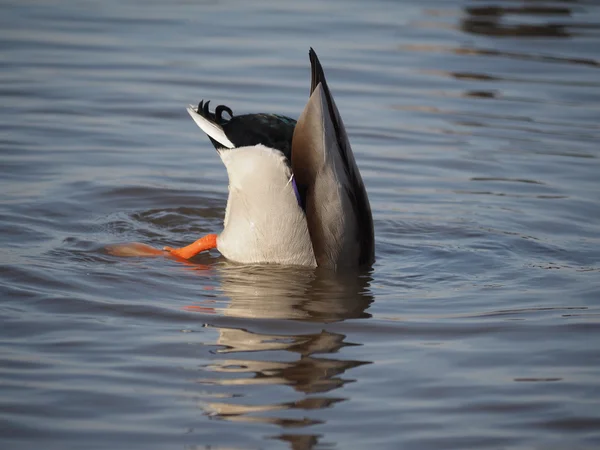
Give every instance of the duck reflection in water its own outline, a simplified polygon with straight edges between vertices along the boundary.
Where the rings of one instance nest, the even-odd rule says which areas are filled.
[[[334,273],[330,271],[299,267],[289,267],[273,265],[240,265],[224,261],[211,267],[188,264],[190,268],[216,270],[220,279],[219,288],[225,297],[231,299],[224,308],[213,307],[209,304],[190,305],[187,309],[208,312],[217,312],[225,316],[249,318],[302,320],[324,322],[332,322],[341,320],[372,317],[366,311],[372,300],[368,287],[371,279],[368,270],[343,273]]]
[[[202,368],[213,375],[196,380],[201,384],[219,385],[226,390],[235,389],[235,402],[201,402],[200,407],[211,417],[234,422],[274,424],[284,428],[305,427],[325,422],[315,411],[328,408],[346,399],[341,396],[324,395],[355,380],[342,376],[348,370],[371,362],[341,358],[339,352],[345,347],[361,344],[346,341],[346,335],[323,329],[330,323],[345,320],[371,317],[366,311],[373,299],[369,291],[370,276],[368,272],[343,275],[311,269],[268,266],[241,266],[225,262],[211,266],[211,270],[217,270],[221,279],[222,293],[230,300],[221,308],[208,307],[203,304],[190,305],[187,309],[201,314],[216,313],[207,315],[207,326],[218,330],[216,357],[215,362]],[[239,400],[252,397],[253,390],[271,385],[288,386],[294,390],[287,395],[278,390],[275,401],[265,404],[247,403]],[[275,437],[288,442],[293,449],[310,449],[319,442],[319,435],[286,433]],[[279,319],[275,321],[245,322],[239,327],[234,326],[236,319]],[[294,333],[281,332],[282,325]],[[255,326],[259,331],[249,330],[247,326]],[[335,358],[319,356],[337,354]],[[240,388],[247,390],[240,395]]]

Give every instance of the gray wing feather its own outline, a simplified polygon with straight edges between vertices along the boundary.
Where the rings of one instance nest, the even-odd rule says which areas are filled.
[[[308,226],[318,266],[334,268],[371,264],[374,260],[374,236],[372,216],[369,201],[339,112],[328,88],[323,70],[315,53],[311,48],[310,54],[312,74],[310,98],[296,126],[292,144],[292,167],[296,181],[301,189],[305,189],[305,207]]]

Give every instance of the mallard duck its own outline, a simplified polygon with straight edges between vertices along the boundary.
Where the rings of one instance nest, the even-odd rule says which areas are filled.
[[[211,113],[208,102],[189,107],[188,112],[196,123],[209,137],[227,170],[229,179],[229,192],[223,230],[219,235],[210,234],[185,247],[179,248],[164,247],[164,251],[181,258],[189,259],[200,252],[215,248],[229,260],[241,263],[270,263],[331,268],[335,270],[371,264],[374,260],[374,236],[372,215],[367,194],[360,174],[340,115],[327,84],[323,69],[315,52],[311,47],[309,54],[311,65],[311,83],[309,100],[297,122],[289,117],[273,114],[250,114],[235,116],[230,108],[220,105]]]

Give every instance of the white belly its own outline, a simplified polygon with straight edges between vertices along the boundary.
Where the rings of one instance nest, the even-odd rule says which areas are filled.
[[[228,259],[242,263],[274,263],[290,265],[316,266],[316,261],[304,213],[298,204],[291,180],[291,172],[281,152],[264,146],[257,146],[221,150],[220,155],[227,169],[229,178],[229,194],[223,232],[217,238],[217,248]]]

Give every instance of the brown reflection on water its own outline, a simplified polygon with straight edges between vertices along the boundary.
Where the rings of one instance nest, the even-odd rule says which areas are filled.
[[[323,395],[340,388],[354,379],[342,376],[348,370],[371,362],[364,361],[323,357],[315,354],[332,354],[349,345],[357,345],[345,341],[345,335],[323,331],[315,334],[301,335],[276,335],[257,333],[239,329],[220,328],[217,344],[224,347],[216,353],[229,355],[237,353],[260,352],[259,359],[241,358],[230,358],[216,361],[203,369],[216,375],[196,381],[201,384],[219,385],[225,388],[248,388],[245,392],[234,397],[236,401],[220,402],[201,402],[200,406],[209,417],[232,422],[272,424],[287,430],[325,423],[323,419],[311,416],[309,412],[329,408],[347,399],[341,396]],[[248,404],[244,401],[266,397],[252,395],[253,389],[267,385],[279,385],[288,386],[303,396],[296,401]],[[286,433],[273,437],[288,442],[291,449],[311,449],[319,442],[320,434]],[[289,353],[296,355],[296,360],[290,360]]]
[[[312,270],[266,266],[241,266],[230,264],[222,264],[215,267],[220,276],[222,292],[229,300],[224,308],[213,308],[219,317],[265,319],[290,320],[321,323],[319,332],[303,333],[259,332],[212,323],[207,325],[218,330],[216,357],[213,363],[203,367],[209,376],[196,380],[197,383],[221,387],[235,392],[230,401],[210,401],[200,403],[200,407],[210,417],[231,422],[271,424],[285,429],[302,428],[324,423],[323,418],[311,412],[333,407],[347,398],[328,394],[355,380],[344,375],[348,370],[371,362],[344,358],[342,350],[346,347],[360,344],[346,341],[346,335],[322,329],[330,322],[370,317],[366,310],[373,300],[369,290],[370,276],[366,273],[341,276]],[[288,442],[291,449],[310,449],[319,443],[319,434],[298,434],[286,432],[273,438]],[[256,404],[256,398],[265,399],[268,395],[253,396],[254,390],[267,386],[289,386],[291,396],[301,397],[291,401],[282,401],[281,394],[273,397],[272,402]],[[188,309],[206,312],[206,306],[192,305]],[[261,330],[269,327],[263,324]]]
[[[498,2],[491,4],[464,7],[458,26],[466,34],[487,36],[501,38],[568,38],[584,34],[597,33],[600,29],[600,25],[596,20],[574,21],[575,11],[581,16],[586,12],[586,3],[573,0],[552,2],[552,5],[543,5],[531,0],[518,5],[513,2]],[[501,50],[494,48],[476,48],[468,45],[452,46],[417,42],[399,45],[402,50],[421,52],[440,52],[471,56],[488,56],[523,60],[586,65],[587,66],[600,66],[600,61],[596,59],[558,56],[549,54],[551,49],[543,54]],[[449,26],[443,23],[436,23],[432,25],[437,28]]]
[[[508,24],[503,21],[508,15],[525,16],[547,16],[558,17],[571,16],[571,8],[567,6],[557,6],[529,5],[525,4],[520,6],[502,6],[490,5],[469,7],[465,8],[466,15],[461,21],[461,30],[467,33],[499,37],[506,36],[531,37],[568,37],[572,34],[569,30],[573,25],[559,22],[551,23],[528,23]]]
[[[498,57],[523,60],[560,63],[577,64],[596,67],[600,65],[600,61],[594,59],[582,58],[571,58],[549,55],[531,54],[519,52],[512,52],[499,50],[488,48],[478,48],[466,46],[455,47],[451,46],[426,44],[402,44],[399,48],[406,51],[427,52],[452,53],[457,55],[472,56],[483,56]]]
[[[244,266],[228,263],[213,266],[220,278],[220,291],[229,300],[224,308],[215,307],[214,311],[228,317],[297,320],[326,323],[349,319],[367,318],[372,317],[366,311],[373,299],[369,291],[370,276],[367,272],[338,275],[323,271],[301,268],[273,266]],[[187,306],[189,310],[206,311],[207,304],[200,303]]]
[[[225,385],[263,385],[268,384],[289,385],[295,390],[306,394],[327,392],[342,386],[348,381],[337,376],[349,369],[367,363],[367,362],[316,357],[315,354],[336,353],[343,347],[354,344],[344,342],[345,336],[341,334],[331,333],[324,330],[320,333],[310,335],[276,335],[252,333],[244,330],[220,328],[217,344],[225,347],[217,352],[219,353],[263,352],[272,351],[285,351],[299,355],[296,361],[287,361],[279,354],[268,360],[232,359],[221,360],[204,368],[209,371],[238,376],[233,377],[205,379],[200,381],[212,384]],[[250,373],[253,377],[246,377]]]

